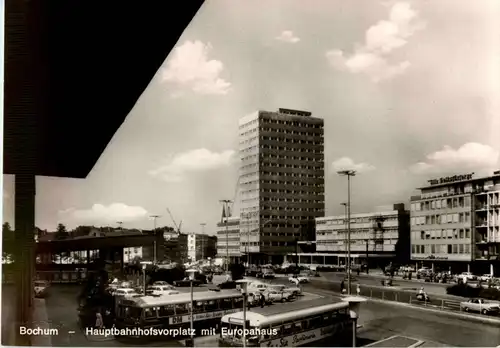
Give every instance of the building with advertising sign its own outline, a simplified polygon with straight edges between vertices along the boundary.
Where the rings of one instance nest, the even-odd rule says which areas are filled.
[[[496,171],[492,176],[478,178],[474,178],[474,173],[429,180],[429,186],[420,188],[421,195],[411,197],[410,218],[411,230],[411,259],[421,266],[428,266],[434,269],[449,270],[456,272],[468,271],[478,274],[491,274],[498,275],[500,270],[500,171]]]

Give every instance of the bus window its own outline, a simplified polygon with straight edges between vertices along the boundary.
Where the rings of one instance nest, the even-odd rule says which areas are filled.
[[[243,298],[234,298],[234,308],[241,308],[242,310],[243,306]]]
[[[187,314],[189,312],[189,308],[186,303],[182,303],[180,304],[176,304],[175,307],[175,314],[178,315]]]
[[[145,319],[149,319],[157,317],[157,313],[156,309],[157,309],[156,307],[152,307],[150,308],[145,308],[144,312],[145,316]]]
[[[302,331],[302,323],[300,322],[295,322],[293,328],[293,332],[298,332]]]
[[[218,305],[217,301],[213,300],[209,300],[211,301],[206,301],[205,305],[205,309],[208,311],[213,311],[218,309]]]
[[[283,326],[276,326],[278,327],[273,327],[273,329],[276,329],[277,335],[275,336],[279,337],[283,335]]]
[[[204,305],[202,301],[197,301],[199,302],[195,302],[194,308],[193,312],[196,313],[203,312],[204,310]]]
[[[271,335],[268,334],[271,332],[270,327],[265,327],[263,328],[264,330],[264,334],[262,336],[262,340],[267,340],[271,338]]]
[[[159,307],[159,316],[162,317],[171,316],[175,314],[174,311],[174,306],[172,305],[167,305]]]
[[[322,327],[322,317],[315,317],[310,320],[310,327],[317,328]]]
[[[286,324],[284,325],[283,326],[283,335],[289,335],[293,333],[292,326],[292,324]]]
[[[303,320],[301,324],[302,329],[305,330],[309,329],[310,325],[309,327],[309,320],[305,319],[307,320]]]
[[[326,323],[328,323],[330,320],[330,316],[329,314],[325,314],[323,317],[323,321]]]
[[[126,318],[127,317],[134,319],[139,320],[141,319],[142,308],[133,307],[127,307],[128,310]]]
[[[223,310],[228,309],[232,309],[233,307],[232,299],[230,298],[228,299],[221,299],[221,303],[220,303],[222,311]]]

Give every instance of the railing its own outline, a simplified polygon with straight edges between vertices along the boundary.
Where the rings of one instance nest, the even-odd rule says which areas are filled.
[[[420,301],[416,299],[418,285],[416,284],[414,289],[395,289],[378,287],[365,285],[361,285],[359,295],[369,299],[374,299],[409,304],[415,306],[427,307],[430,308],[444,311],[461,312],[461,302],[467,301],[467,297],[462,300],[450,298],[445,298],[446,295],[442,296],[429,294],[430,301]],[[323,282],[323,286],[326,286],[330,290],[340,293],[340,284],[327,282]],[[357,285],[352,285],[351,294],[357,294]],[[479,315],[483,317],[485,315]]]

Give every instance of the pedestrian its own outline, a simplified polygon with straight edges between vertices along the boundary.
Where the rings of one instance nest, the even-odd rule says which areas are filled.
[[[357,284],[357,286],[356,291],[358,296],[360,296],[361,289],[360,288],[360,284]]]
[[[104,325],[102,315],[99,309],[96,313],[96,319],[95,326],[98,330],[99,329],[103,328]]]
[[[361,275],[360,274],[360,268],[358,268],[357,271],[357,276]]]
[[[342,295],[343,294],[345,290],[345,285],[343,280],[342,280],[340,286],[340,290]]]
[[[260,296],[260,300],[261,308],[264,308],[265,302],[265,298],[263,293],[261,293]]]

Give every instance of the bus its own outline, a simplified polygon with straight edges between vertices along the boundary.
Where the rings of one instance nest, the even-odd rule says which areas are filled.
[[[191,297],[190,293],[155,296],[145,296],[141,295],[136,297],[120,299],[117,304],[115,318],[115,325],[117,329],[130,328],[140,328],[144,329],[151,328],[163,329],[176,328],[190,328],[190,319]],[[240,291],[234,290],[225,290],[218,292],[206,291],[193,293],[193,315],[194,329],[199,333],[201,328],[217,328],[220,324],[220,319],[225,315],[241,311],[243,307],[243,297]]]
[[[349,313],[349,303],[344,302],[323,305],[269,315],[248,311],[246,313],[246,323],[245,327],[248,331],[246,338],[246,347],[278,347],[317,346],[339,347],[352,346],[354,322]],[[219,337],[219,347],[243,347],[243,311],[222,316]]]

